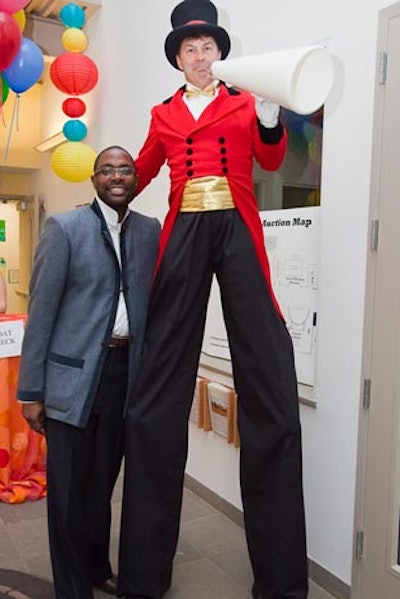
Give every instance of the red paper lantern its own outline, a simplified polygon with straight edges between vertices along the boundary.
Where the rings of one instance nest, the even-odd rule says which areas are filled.
[[[82,116],[86,111],[86,106],[84,102],[80,99],[75,97],[65,99],[62,105],[62,109],[65,114],[70,117],[75,118]]]
[[[81,53],[67,52],[59,55],[50,66],[50,77],[56,88],[63,92],[73,96],[87,93],[92,90],[97,83],[98,79],[98,70],[96,65],[90,58]]]

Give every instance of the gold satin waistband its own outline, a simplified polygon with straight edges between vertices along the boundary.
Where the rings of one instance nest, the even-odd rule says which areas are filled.
[[[198,212],[218,210],[225,210],[235,208],[228,182],[226,177],[209,176],[191,179],[186,182],[181,202],[180,212]]]

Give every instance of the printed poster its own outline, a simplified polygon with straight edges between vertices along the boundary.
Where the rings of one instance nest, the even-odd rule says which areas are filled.
[[[17,356],[21,355],[22,342],[24,334],[24,324],[22,320],[18,320],[8,321],[6,320],[0,323],[0,358],[5,358]]]
[[[259,212],[263,227],[265,243],[270,263],[272,281],[275,293],[286,320],[286,324],[293,341],[298,382],[312,387],[314,382],[318,316],[320,206],[299,208]],[[230,360],[229,346],[222,311],[218,285],[214,279],[208,309],[207,318],[202,350],[204,354],[218,358]]]

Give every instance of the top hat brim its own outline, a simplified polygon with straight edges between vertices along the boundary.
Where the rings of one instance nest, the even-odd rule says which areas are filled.
[[[165,52],[168,60],[174,68],[179,69],[176,60],[176,55],[178,54],[181,43],[185,38],[198,35],[210,36],[214,38],[221,52],[221,59],[225,59],[229,52],[231,44],[228,33],[220,26],[207,23],[194,23],[176,27],[167,37],[165,43]]]

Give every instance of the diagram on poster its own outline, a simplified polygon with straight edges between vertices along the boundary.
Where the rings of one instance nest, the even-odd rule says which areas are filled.
[[[319,224],[320,206],[279,210],[259,212],[263,227],[265,243],[268,253],[274,290],[286,320],[287,326],[293,341],[297,374],[299,382],[310,386],[314,385],[314,373],[317,336],[317,319],[319,254],[318,250],[319,238]],[[230,356],[228,341],[224,322],[218,285],[214,279],[208,309],[205,332],[202,350],[206,355],[229,360]]]

